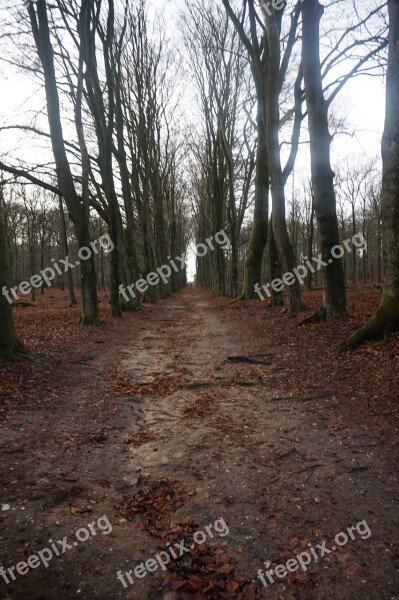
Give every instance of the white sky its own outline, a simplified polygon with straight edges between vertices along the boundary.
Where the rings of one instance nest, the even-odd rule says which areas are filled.
[[[340,159],[351,153],[359,154],[363,153],[370,156],[380,155],[380,148],[385,116],[385,83],[382,78],[362,76],[348,82],[343,95],[348,108],[348,119],[352,129],[355,133],[354,139],[342,135],[333,146],[333,158]]]

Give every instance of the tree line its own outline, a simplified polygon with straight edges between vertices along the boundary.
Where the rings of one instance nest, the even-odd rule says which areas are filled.
[[[90,247],[99,217],[105,225],[116,248],[111,252],[109,269],[111,310],[113,316],[120,316],[123,310],[137,310],[140,305],[140,296],[125,298],[120,292],[120,285],[130,285],[165,261],[168,255],[179,255],[186,250],[188,239],[188,214],[184,199],[184,183],[179,166],[181,152],[178,124],[174,118],[176,98],[172,84],[177,68],[161,27],[154,27],[151,33],[145,2],[114,4],[113,0],[61,1],[50,4],[44,0],[16,7],[13,3],[3,9],[3,35],[8,61],[26,73],[43,90],[47,127],[18,123],[2,127],[2,131],[11,129],[33,134],[38,140],[50,142],[52,162],[34,165],[21,161],[1,160],[0,169],[9,177],[3,177],[2,184],[9,187],[15,179],[35,185],[61,199],[73,228],[77,248]],[[94,256],[80,264],[80,285],[82,300],[82,324],[96,324],[99,320],[97,291],[98,277]],[[31,227],[27,242],[35,245],[39,234],[51,244],[47,221],[45,235],[40,227],[40,211],[36,213],[35,226],[26,216],[32,214],[27,206],[33,202],[34,194],[26,193],[24,224]],[[185,284],[184,273],[158,286],[149,288],[146,300],[151,301],[165,297]],[[13,355],[13,334],[3,339],[6,356]],[[37,257],[32,245],[30,254],[33,267]],[[2,308],[9,319],[10,311],[1,298]],[[12,247],[15,253],[21,241],[19,237]],[[10,280],[9,269],[1,280]]]
[[[383,300],[377,313],[369,324],[339,347],[353,346],[365,339],[385,336],[398,327],[398,244],[392,231],[397,230],[398,193],[397,126],[399,97],[397,91],[397,3],[365,3],[327,2],[324,7],[318,0],[296,2],[256,3],[252,0],[222,0],[223,7],[193,0],[188,2],[184,22],[187,46],[194,48],[190,63],[203,125],[193,136],[193,163],[197,177],[193,180],[196,235],[200,238],[203,230],[212,230],[221,219],[227,221],[232,241],[232,250],[229,265],[231,293],[237,295],[237,258],[243,234],[240,208],[248,203],[246,177],[251,170],[254,174],[253,221],[246,244],[242,286],[237,299],[253,299],[265,273],[269,280],[278,280],[282,273],[293,272],[300,254],[312,255],[316,244],[325,265],[322,271],[323,300],[319,310],[302,323],[347,317],[345,282],[348,274],[352,281],[384,278]],[[338,125],[334,102],[349,81],[360,74],[377,75],[385,65],[388,42],[386,121],[382,145],[382,181],[369,175],[375,166],[350,164],[338,175],[332,170],[331,145]],[[310,152],[309,192],[302,197],[302,222],[298,229],[295,211],[301,211],[296,192],[292,193],[290,205],[294,216],[287,214],[289,195],[288,184],[293,175],[305,129]],[[372,253],[353,253],[351,258],[328,260],[348,229],[354,231],[359,224]],[[227,264],[210,259],[199,273],[200,282],[217,293],[225,293]],[[300,282],[295,280],[285,284],[285,308],[288,313],[299,313],[304,307]],[[281,292],[273,290],[272,305],[284,303]],[[297,229],[306,230],[301,243]]]
[[[12,130],[31,135],[51,149],[49,161],[33,164],[18,156],[1,158],[2,251],[0,276],[2,286],[43,264],[51,252],[69,252],[68,244],[87,248],[97,231],[107,229],[115,246],[107,265],[98,265],[98,256],[81,263],[82,324],[98,323],[98,276],[109,283],[112,316],[140,308],[140,298],[120,295],[120,289],[153,271],[173,256],[184,254],[191,240],[200,243],[224,229],[232,242],[228,250],[218,247],[197,262],[197,282],[218,294],[229,294],[237,300],[256,298],[256,285],[293,271],[302,258],[319,250],[326,265],[314,283],[323,287],[322,305],[308,320],[323,321],[347,316],[345,281],[384,281],[382,305],[373,320],[342,347],[394,331],[398,324],[398,87],[398,9],[396,1],[351,4],[336,0],[321,5],[318,0],[259,2],[252,0],[224,0],[219,4],[210,1],[186,0],[177,25],[182,40],[180,53],[172,44],[161,21],[149,17],[145,0],[120,2],[112,0],[38,0],[19,7],[7,0],[3,13],[1,41],[8,63],[23,71],[40,89],[44,102],[29,123],[4,124],[0,133]],[[387,69],[386,121],[382,145],[382,177],[378,161],[345,164],[333,172],[330,146],[342,127],[335,102],[348,82],[360,74],[379,76]],[[359,229],[368,243],[368,252],[328,262],[333,247]],[[272,305],[284,304],[288,314],[306,309],[299,280],[285,285],[285,293],[273,291]],[[22,350],[13,333],[11,308],[1,299],[2,356],[11,357]],[[146,301],[163,298],[186,283],[184,277],[174,275],[169,282],[147,288]],[[298,182],[296,170],[300,146],[307,146],[309,177]],[[181,72],[192,82],[193,95],[181,90]],[[69,222],[63,225],[64,208]]]

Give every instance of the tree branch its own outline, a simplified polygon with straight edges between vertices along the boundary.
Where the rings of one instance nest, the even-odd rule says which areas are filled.
[[[24,169],[20,169],[7,165],[0,161],[0,169],[17,176],[18,177],[22,177],[44,189],[50,191],[59,196],[63,196],[61,190],[54,186],[43,181],[32,175]]]

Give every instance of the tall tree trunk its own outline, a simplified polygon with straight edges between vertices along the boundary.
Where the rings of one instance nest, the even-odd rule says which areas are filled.
[[[33,36],[44,73],[48,118],[52,145],[59,183],[69,214],[74,226],[79,248],[90,247],[91,238],[89,230],[89,224],[86,212],[78,196],[75,188],[72,174],[65,148],[60,113],[59,98],[55,74],[54,59],[54,52],[51,44],[46,4],[45,0],[38,0],[37,4],[29,3],[28,8]],[[83,313],[81,320],[81,324],[94,324],[99,322],[97,290],[97,282],[93,252],[89,259],[81,261],[81,282]]]
[[[377,234],[378,244],[378,284],[380,284],[382,280],[382,267],[381,269],[382,264],[381,257],[382,235],[382,230],[381,219],[379,215],[378,216]]]
[[[44,270],[45,265],[44,264],[44,248],[45,244],[44,231],[44,223],[42,224],[41,241],[41,270]],[[44,295],[44,287],[42,284],[41,289],[41,295]]]
[[[398,331],[399,327],[399,4],[397,0],[388,0],[389,20],[389,46],[386,93],[386,111],[384,131],[382,141],[382,156],[383,168],[382,191],[382,228],[384,273],[383,296],[379,307],[376,312],[366,324],[345,341],[338,346],[339,350],[357,346],[364,341],[382,338],[386,339],[390,333]]]
[[[59,203],[60,217],[61,227],[62,241],[64,256],[69,256],[69,247],[68,243],[66,226],[65,213],[64,213],[62,197],[59,195]],[[75,294],[74,289],[72,272],[69,268],[66,274],[67,280],[70,299],[70,307],[76,306],[77,303]]]
[[[257,145],[255,171],[255,199],[253,227],[247,248],[244,269],[244,279],[242,292],[239,299],[247,299],[258,298],[254,287],[261,282],[262,261],[267,242],[268,226],[269,166],[266,136],[266,111],[268,59],[266,43],[264,38],[259,42],[256,32],[256,13],[253,0],[248,3],[248,13],[252,43],[244,30],[242,21],[238,18],[231,6],[229,0],[222,0],[223,5],[249,55],[253,79],[255,84],[257,103]]]
[[[12,306],[5,296],[11,285],[9,269],[8,249],[5,225],[2,208],[0,206],[0,363],[7,361],[14,361],[29,355],[22,344],[17,338],[15,333],[12,314]]]
[[[318,238],[323,261],[328,264],[323,269],[323,302],[317,316],[322,319],[340,318],[346,316],[346,300],[344,274],[342,259],[338,258],[332,258],[331,250],[339,243],[338,223],[336,211],[336,202],[334,186],[334,174],[331,168],[330,155],[331,138],[328,127],[328,105],[323,94],[319,44],[320,20],[324,10],[318,0],[304,0],[302,5],[303,21],[302,61],[309,126],[311,157],[311,170],[315,209],[318,227]]]
[[[132,284],[138,280],[140,275],[136,250],[135,239],[135,224],[132,189],[131,189],[129,172],[127,164],[127,156],[125,148],[123,115],[122,106],[121,81],[120,74],[117,69],[120,63],[120,55],[118,55],[118,65],[114,64],[115,90],[116,99],[115,112],[115,123],[117,143],[117,149],[116,156],[119,166],[126,219],[126,227],[125,234],[127,258],[127,263],[126,267],[128,272],[128,285]],[[138,294],[136,298],[130,297],[128,301],[124,301],[124,310],[137,310],[140,306],[140,298]]]
[[[313,251],[314,231],[314,198],[313,189],[311,189],[311,210],[309,227],[308,231],[307,250],[307,257],[310,261],[312,256]],[[311,291],[312,286],[313,275],[309,268],[306,278],[306,287],[307,291]]]
[[[266,139],[264,90],[258,88],[257,137],[257,146],[255,172],[255,202],[253,227],[247,249],[244,268],[244,279],[241,299],[249,299],[258,297],[255,291],[255,285],[261,282],[262,263],[268,235],[268,219],[269,169]],[[260,82],[258,87],[262,87]]]
[[[363,256],[362,254],[363,262],[363,281],[364,285],[366,283],[367,273],[367,251],[363,250]],[[369,238],[368,231],[366,231],[365,224],[365,219],[363,219],[363,239],[365,239],[367,243],[367,247],[369,247]]]
[[[222,147],[226,161],[226,164],[228,176],[228,196],[227,215],[230,231],[231,252],[230,267],[230,295],[235,299],[238,295],[238,279],[239,275],[238,268],[238,247],[239,227],[237,227],[237,216],[236,201],[234,181],[234,164],[231,145],[229,145],[222,123],[221,132],[221,137]]]
[[[272,219],[274,238],[278,252],[280,265],[283,273],[292,272],[296,265],[294,252],[287,228],[285,206],[285,197],[284,182],[281,164],[281,158],[279,134],[280,57],[280,35],[276,15],[264,10],[268,42],[268,77],[266,101],[266,133],[271,184],[272,206]],[[295,278],[291,286],[286,285],[287,301],[287,312],[292,313],[298,312],[304,308],[299,280]]]
[[[231,295],[233,298],[237,297],[238,293],[239,270],[238,247],[238,241],[235,233],[231,233],[231,252],[230,275],[230,283]]]
[[[355,285],[357,281],[357,271],[356,267],[357,265],[356,256],[356,252],[352,252],[352,283]],[[356,233],[356,223],[355,204],[355,200],[353,199],[351,204],[352,214],[352,235],[353,237]]]
[[[269,229],[267,247],[267,252],[269,271],[269,277],[270,281],[281,278],[281,271],[278,254],[277,248],[274,237],[273,224],[273,215],[269,222]],[[284,305],[282,294],[282,291],[276,291],[272,288],[270,288],[272,296],[271,301],[271,306],[275,307]]]
[[[122,311],[120,298],[119,243],[125,241],[119,234],[120,211],[115,186],[113,171],[113,136],[115,117],[115,106],[114,81],[111,63],[114,35],[114,5],[113,0],[109,0],[106,30],[104,31],[95,23],[92,31],[89,15],[95,12],[94,8],[95,4],[94,0],[86,0],[82,3],[81,20],[81,43],[84,47],[82,52],[88,75],[85,79],[88,103],[94,120],[99,152],[98,158],[103,187],[108,205],[110,235],[114,245],[111,255],[111,272],[110,301],[112,316],[117,317],[122,316]],[[102,44],[106,78],[106,99],[103,98],[104,91],[99,79],[99,71],[97,63],[95,33],[97,28]]]

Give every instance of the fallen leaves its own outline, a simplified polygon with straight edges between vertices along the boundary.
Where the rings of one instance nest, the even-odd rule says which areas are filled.
[[[210,600],[226,599],[255,600],[255,588],[238,573],[232,558],[226,548],[227,542],[218,543],[215,539],[211,544],[206,541],[200,544],[194,542],[194,534],[204,528],[191,517],[177,519],[174,515],[189,495],[185,493],[181,485],[175,478],[170,478],[151,483],[140,481],[140,490],[134,494],[123,493],[123,502],[114,507],[118,514],[129,521],[139,519],[141,528],[157,539],[159,550],[165,550],[167,544],[176,544],[184,540],[189,551],[169,562],[167,571],[158,571],[156,575],[168,583],[171,590],[179,593],[179,600],[189,600],[206,598]]]
[[[135,384],[129,374],[120,367],[109,369],[109,378],[110,384],[114,393],[118,397],[123,397],[132,396],[140,398],[143,397],[165,397],[184,387],[185,381],[181,375],[172,375],[160,376],[148,383]]]
[[[346,520],[349,507],[343,474],[345,462],[339,463],[336,471],[334,453],[331,462],[323,461],[325,469],[315,472],[317,455],[306,451],[307,442],[298,442],[295,438],[300,437],[301,431],[297,431],[296,410],[308,411],[319,429],[307,430],[310,439],[317,438],[321,435],[334,436],[337,446],[343,438],[345,451],[348,457],[362,458],[370,455],[369,465],[375,464],[376,459],[372,458],[375,444],[358,447],[346,441],[357,424],[363,427],[367,436],[380,436],[383,449],[396,442],[397,436],[395,432],[397,416],[398,361],[391,355],[397,353],[397,337],[392,339],[387,346],[378,346],[378,352],[361,349],[345,356],[332,356],[328,353],[333,337],[342,337],[346,330],[354,327],[353,322],[334,323],[300,329],[291,327],[284,316],[270,310],[265,318],[265,306],[260,303],[235,305],[234,309],[223,308],[227,328],[234,328],[232,313],[237,315],[243,333],[239,338],[243,346],[226,347],[224,340],[222,358],[230,352],[247,352],[250,348],[249,344],[262,350],[265,341],[274,340],[275,362],[269,367],[246,362],[223,364],[223,369],[230,369],[228,378],[217,377],[218,397],[205,392],[204,388],[216,380],[204,363],[203,370],[199,372],[191,365],[183,362],[184,344],[188,344],[187,328],[191,325],[184,321],[173,332],[173,341],[168,358],[171,362],[163,370],[161,361],[151,370],[153,356],[165,351],[165,345],[169,344],[169,337],[162,336],[162,340],[158,340],[159,331],[157,322],[153,337],[133,355],[132,361],[139,355],[144,365],[150,365],[143,377],[144,383],[120,368],[120,350],[125,347],[127,356],[132,356],[121,326],[114,325],[108,331],[106,327],[85,329],[76,325],[78,309],[72,311],[60,310],[59,315],[55,309],[42,312],[35,309],[16,312],[16,318],[28,346],[38,349],[40,359],[31,364],[4,366],[0,367],[0,401],[7,400],[10,406],[19,406],[20,412],[28,412],[25,407],[32,408],[25,429],[18,424],[12,447],[4,449],[7,461],[22,461],[27,448],[31,449],[30,458],[39,463],[50,462],[47,457],[49,450],[54,453],[54,464],[58,468],[60,459],[67,459],[68,472],[80,479],[82,474],[76,468],[84,452],[91,452],[96,460],[97,471],[96,483],[107,489],[103,492],[112,506],[117,502],[116,511],[120,516],[119,523],[124,525],[123,530],[130,528],[147,532],[137,544],[143,544],[149,558],[154,548],[149,548],[147,533],[155,539],[159,549],[164,549],[167,542],[173,543],[183,539],[192,541],[194,532],[204,529],[205,522],[198,523],[194,518],[183,518],[180,514],[205,507],[209,497],[205,495],[207,479],[205,475],[208,457],[216,455],[207,452],[205,445],[209,444],[212,451],[217,450],[215,462],[223,467],[223,476],[230,487],[229,497],[225,497],[220,488],[214,492],[223,498],[210,496],[217,509],[221,503],[228,516],[233,516],[238,499],[253,499],[249,512],[262,518],[259,524],[260,533],[252,532],[252,542],[247,542],[244,529],[233,542],[244,545],[246,557],[234,547],[229,549],[227,543],[216,538],[192,549],[178,560],[172,561],[166,573],[158,573],[165,579],[165,588],[175,590],[179,599],[235,598],[253,600],[257,593],[247,578],[256,577],[254,552],[252,548],[263,542],[269,546],[265,556],[275,556],[268,550],[274,548],[275,554],[288,559],[303,551],[309,551],[308,543],[328,539],[333,518],[337,527],[347,521],[339,519],[343,513]],[[112,448],[129,450],[128,445],[135,447],[159,439],[155,445],[162,451],[162,444],[169,434],[155,429],[147,429],[148,424],[134,432],[134,421],[125,420],[112,430],[106,425],[111,422],[114,426],[112,411],[120,415],[121,405],[133,411],[144,412],[148,405],[163,404],[162,399],[179,390],[179,400],[185,395],[188,404],[193,398],[197,399],[186,407],[184,415],[187,419],[210,417],[209,420],[190,423],[196,431],[209,426],[217,432],[211,445],[207,437],[203,449],[197,442],[187,447],[196,449],[187,451],[188,460],[197,461],[200,468],[193,469],[193,475],[203,479],[203,489],[199,491],[205,498],[198,499],[193,487],[186,483],[185,475],[190,470],[174,470],[182,458],[170,463],[170,470],[161,473],[179,473],[180,483],[171,478],[158,481],[137,480],[129,474],[129,486],[137,485],[136,492],[120,496],[115,500],[113,494],[120,493],[114,483],[121,483],[115,475],[119,471],[103,470],[101,461]],[[297,597],[305,597],[320,590],[315,588],[316,583],[324,583],[323,574],[343,579],[352,578],[348,585],[356,583],[358,566],[352,564],[359,556],[346,556],[347,549],[342,549],[328,562],[328,572],[320,564],[312,565],[311,572],[291,574],[283,581]],[[54,489],[54,483],[49,491],[40,489],[47,505],[64,508],[82,521],[89,510],[86,490],[61,483],[66,489]],[[270,402],[270,395],[274,398],[278,395],[282,410],[291,410],[292,432],[289,427],[281,432],[282,443],[276,444],[273,438],[274,419],[278,405]],[[142,315],[124,316],[123,327],[131,332],[139,323],[142,330],[150,330],[152,325],[148,316]],[[35,421],[41,403],[47,403],[43,430],[39,430]],[[269,410],[272,417],[263,432],[255,417]],[[40,477],[41,473],[35,475],[35,487],[43,488],[49,486],[54,476]],[[203,331],[197,331],[192,341],[206,348],[206,343],[212,343]],[[19,484],[20,471],[16,470],[9,473],[13,487],[8,490],[15,494],[14,485]],[[135,398],[149,397],[151,402],[139,404],[124,402],[128,397]],[[86,364],[90,357],[106,349],[103,362],[96,360]],[[378,510],[375,493],[370,486],[371,497],[367,499],[372,508]],[[355,301],[356,319],[361,319],[364,305]],[[243,414],[243,407],[235,397],[236,391],[238,397],[245,401],[245,393],[250,400]],[[238,561],[247,567],[246,579],[238,573]],[[335,390],[334,394],[323,399],[319,393],[321,389]],[[26,485],[27,474],[22,488],[23,498],[28,497],[25,487],[30,492],[32,481]],[[237,474],[246,477],[245,481],[238,479],[239,485],[228,481]],[[165,329],[171,330],[171,324],[177,322],[166,313],[169,321],[165,322]],[[388,469],[382,474],[387,480],[396,481]],[[110,365],[108,381],[104,381],[104,370]],[[58,369],[54,367],[54,357],[63,363]],[[123,543],[131,545],[132,539],[124,535]],[[270,394],[262,403],[257,402],[259,396]],[[366,544],[363,543],[364,555],[360,554],[360,560],[367,555]],[[212,312],[216,310],[214,300],[209,300]],[[150,309],[155,314],[163,308],[158,306]],[[385,550],[392,551],[388,536]],[[174,376],[169,373],[178,367],[180,372]],[[31,438],[34,431],[41,445]],[[229,396],[234,402],[227,402],[222,393]],[[49,427],[50,416],[57,427]],[[181,376],[186,366],[187,381]],[[148,348],[150,353],[148,362],[144,347]],[[122,444],[112,447],[115,438]],[[159,472],[152,471],[152,476],[160,478]],[[123,461],[130,465],[131,460],[123,456]],[[311,478],[317,480],[318,485],[313,487]],[[385,552],[379,552],[375,556],[377,563],[379,554],[385,556]],[[299,399],[309,399],[307,403],[298,402]],[[174,398],[169,398],[165,404],[174,402]],[[301,505],[301,512],[297,511],[296,503]],[[107,344],[93,349],[94,344]],[[254,540],[255,535],[262,535],[260,540]],[[225,299],[218,299],[221,305],[226,303]],[[162,345],[154,350],[154,346],[162,341]],[[336,500],[335,506],[331,506],[331,498]],[[379,548],[382,543],[378,542],[372,547]],[[190,376],[195,377],[194,383],[190,384]],[[240,379],[235,379],[236,370],[240,375]],[[262,487],[267,485],[267,491],[263,494]],[[183,488],[187,485],[190,491],[186,493]],[[259,386],[255,389],[250,388],[253,383]],[[79,401],[70,397],[80,395]],[[359,487],[364,484],[365,479],[359,481]],[[290,547],[281,552],[282,545]],[[149,381],[148,370],[154,379]],[[43,497],[36,496],[43,505]],[[107,442],[104,452],[100,447]],[[298,481],[298,487],[289,484]],[[356,464],[355,469],[366,467]],[[111,481],[103,480],[106,474]],[[187,423],[177,422],[187,428]],[[14,498],[7,495],[5,501]],[[103,405],[104,397],[109,404]],[[252,412],[252,403],[257,412]],[[280,586],[275,586],[277,595]],[[386,511],[388,515],[389,506],[387,502]],[[259,496],[254,494],[260,488]],[[93,406],[99,407],[94,413]],[[363,438],[358,443],[365,444]],[[231,465],[237,470],[234,474]],[[229,475],[225,476],[224,467]],[[28,343],[31,335],[32,344]],[[324,422],[328,429],[323,429]],[[336,479],[337,485],[331,484]],[[254,482],[249,485],[246,480]],[[216,364],[220,357],[216,356]]]
[[[232,558],[225,548],[220,545],[212,545],[205,543],[200,546],[194,544],[190,552],[179,558],[170,565],[168,571],[160,573],[159,576],[168,581],[171,589],[179,592],[179,600],[207,599],[212,600],[226,599],[255,600],[256,596],[255,588],[242,576],[238,572]],[[191,536],[187,535],[188,546],[191,542]],[[190,529],[194,526],[192,522]]]
[[[126,444],[136,447],[148,442],[155,440],[162,433],[158,430],[148,430],[140,429],[137,433],[131,434],[127,436],[124,440]]]
[[[133,520],[136,516],[140,516],[143,528],[158,538],[160,532],[169,524],[170,518],[177,508],[182,505],[183,497],[184,496],[182,487],[175,478],[168,478],[145,486],[133,495],[126,492],[123,495],[123,502],[115,507],[115,510],[123,517],[129,521]]]
[[[183,411],[183,415],[185,418],[202,417],[208,415],[214,408],[215,403],[213,398],[208,392],[203,392]]]

